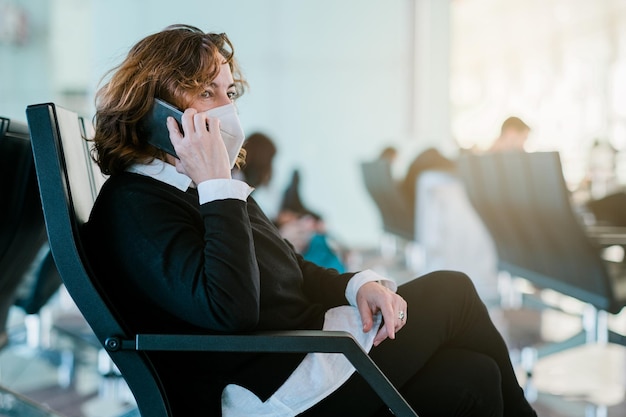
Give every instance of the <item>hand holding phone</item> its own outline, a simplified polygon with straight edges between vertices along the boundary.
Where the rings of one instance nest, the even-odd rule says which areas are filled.
[[[198,112],[191,107],[183,113],[182,120],[183,133],[176,125],[175,119],[168,117],[167,125],[169,129],[171,141],[178,155],[175,164],[177,171],[188,176],[197,184],[210,179],[226,179],[231,178],[231,169],[226,148],[220,132],[220,120],[216,118],[211,118],[204,112]]]
[[[177,121],[179,133],[183,134],[182,119],[183,112],[179,109],[161,99],[155,98],[151,111],[141,120],[139,126],[141,134],[146,136],[149,143],[154,146],[177,158],[179,158],[171,142],[169,132],[165,123],[168,117],[172,117]],[[216,118],[220,120],[219,128],[222,139],[226,147],[231,168],[235,167],[234,166],[245,138],[245,136],[239,120],[235,106],[232,103],[211,109],[205,112],[209,118]]]

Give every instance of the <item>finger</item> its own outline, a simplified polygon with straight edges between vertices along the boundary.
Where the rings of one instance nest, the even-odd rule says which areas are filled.
[[[387,303],[380,308],[383,316],[384,322],[384,326],[387,332],[387,336],[392,339],[396,338],[395,337],[395,329],[397,317],[397,313],[394,308],[392,303]]]
[[[182,173],[180,174],[188,175],[183,164],[182,163],[179,159],[176,159],[175,167],[177,172]]]
[[[198,112],[192,108],[187,108],[184,112],[181,118],[182,125],[184,134],[189,135],[195,132],[194,120],[194,116]]]
[[[385,340],[388,336],[387,329],[385,326],[381,326],[376,335],[373,342],[374,346],[377,346]]]
[[[398,297],[399,301],[399,302],[396,303],[397,306],[395,310],[397,311],[396,323],[396,327],[395,328],[396,332],[402,328],[406,323],[408,311],[407,313],[407,305],[405,301],[400,297]]]
[[[402,324],[403,327],[405,325],[408,319],[408,304],[403,299],[404,311],[405,315]]]
[[[169,116],[168,116],[166,121],[166,125],[169,133],[169,138],[173,145],[177,144],[178,143],[182,140],[182,135],[180,131],[177,123],[173,117]]]
[[[357,303],[363,326],[363,332],[369,332],[373,325],[373,313],[369,307],[368,303],[362,300],[358,300]]]
[[[202,133],[208,132],[210,130],[209,129],[207,125],[208,122],[206,114],[204,112],[200,113],[196,113],[193,117],[194,127],[195,132]]]

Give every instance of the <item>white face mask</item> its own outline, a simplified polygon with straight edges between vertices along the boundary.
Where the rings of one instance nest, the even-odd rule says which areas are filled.
[[[235,106],[233,103],[211,109],[205,112],[208,117],[220,119],[220,131],[226,147],[229,157],[231,168],[233,168],[237,159],[245,138],[245,135],[240,123]]]

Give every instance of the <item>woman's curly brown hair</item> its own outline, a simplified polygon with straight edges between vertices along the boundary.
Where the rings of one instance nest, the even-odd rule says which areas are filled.
[[[227,63],[230,67],[239,96],[243,93],[246,85],[234,56],[233,46],[225,34],[205,33],[196,27],[185,25],[173,25],[140,41],[129,51],[125,60],[110,71],[111,77],[96,93],[96,113],[94,119],[95,132],[94,139],[94,159],[104,174],[116,174],[124,171],[131,165],[138,162],[144,162],[157,158],[164,159],[164,153],[148,144],[146,138],[140,135],[138,123],[151,109],[154,98],[160,98],[182,109],[189,107],[185,97],[199,93],[218,75],[221,65]]]

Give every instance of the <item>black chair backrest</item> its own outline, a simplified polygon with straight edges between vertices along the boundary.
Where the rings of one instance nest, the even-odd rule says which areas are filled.
[[[0,116],[0,193],[2,200],[0,207],[0,288],[5,295],[11,291],[7,286],[15,287],[27,270],[45,241],[45,232],[44,223],[32,154],[28,129],[26,125]]]
[[[129,339],[129,335],[122,320],[98,285],[85,254],[81,240],[81,227],[87,220],[97,194],[98,179],[94,177],[94,168],[88,156],[88,146],[84,138],[84,124],[77,114],[50,103],[28,106],[26,113],[31,134],[32,147],[50,247],[59,272],[68,291],[103,346],[110,336],[117,336],[121,339]],[[137,401],[141,414],[145,416],[165,417],[171,414],[162,394],[163,389],[155,370],[144,353],[133,350],[119,350],[109,349],[109,354],[124,376]]]
[[[591,304],[599,309],[617,313],[624,307],[624,301],[616,298],[612,280],[597,248],[592,244],[571,205],[558,153],[554,152],[539,153],[501,153],[476,156],[464,156],[458,161],[459,172],[465,183],[471,200],[494,238],[498,251],[500,267],[514,274],[528,279],[539,286],[552,289]]]
[[[361,165],[364,183],[368,192],[374,201],[381,215],[384,230],[389,233],[400,236],[408,240],[415,240],[415,225],[414,214],[405,198],[400,192],[399,188],[392,176],[390,162],[381,159],[363,163]]]

